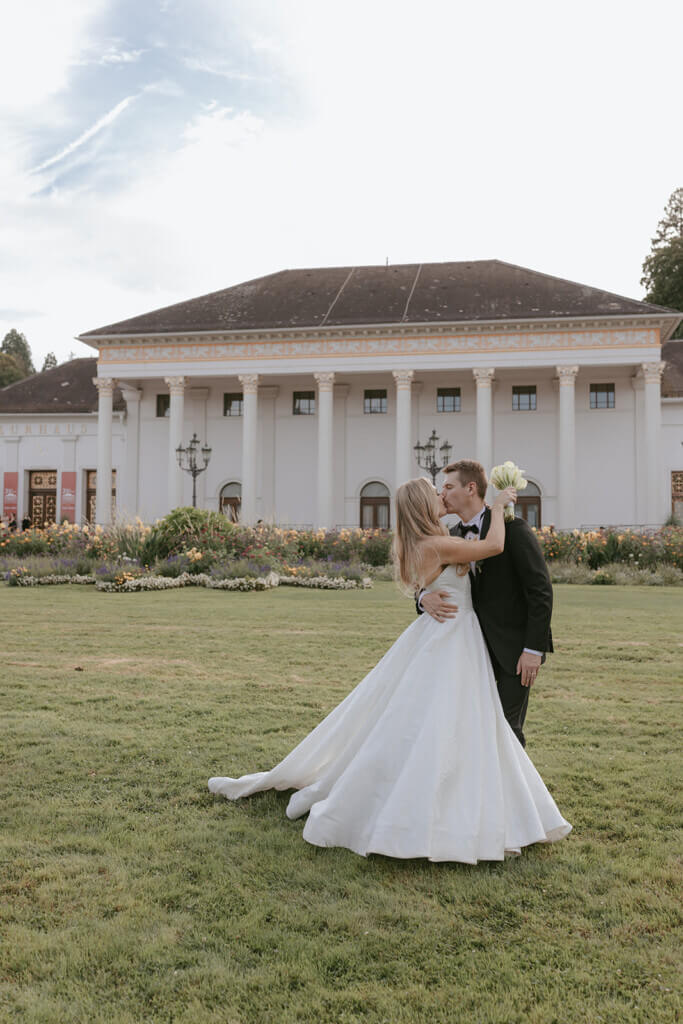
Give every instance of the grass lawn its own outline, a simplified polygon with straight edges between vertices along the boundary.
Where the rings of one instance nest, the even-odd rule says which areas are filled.
[[[556,648],[533,691],[526,729],[529,752],[575,832],[559,845],[528,848],[519,859],[476,866],[393,860],[311,847],[301,839],[303,822],[286,819],[287,793],[265,793],[235,804],[208,795],[207,777],[269,768],[286,754],[361,678],[413,617],[412,605],[388,583],[366,592],[275,591],[263,594],[227,594],[193,589],[158,594],[104,595],[79,587],[0,589],[2,633],[1,722],[0,1021],[81,1024],[326,1024],[427,1022],[434,1024],[667,1023],[680,1019],[680,767],[683,589],[557,586]]]

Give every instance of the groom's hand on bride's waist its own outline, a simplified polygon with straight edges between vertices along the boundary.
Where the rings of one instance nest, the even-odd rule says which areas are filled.
[[[458,606],[454,604],[448,591],[438,591],[423,594],[419,601],[419,606],[433,618],[439,622],[443,622],[449,619],[455,618],[458,611]]]

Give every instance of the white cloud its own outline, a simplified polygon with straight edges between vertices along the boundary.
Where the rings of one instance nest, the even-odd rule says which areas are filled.
[[[680,183],[681,139],[670,128],[679,121],[678,8],[652,0],[646,20],[635,3],[603,8],[578,0],[570,13],[537,0],[480,5],[424,0],[419,11],[404,0],[347,1],[343,7],[307,0],[285,5],[269,0],[242,0],[213,5],[207,1],[201,11],[214,11],[216,39],[230,38],[237,65],[167,42],[159,78],[142,87],[136,61],[112,63],[100,72],[122,82],[127,97],[42,164],[40,173],[89,156],[91,139],[106,148],[108,128],[143,91],[166,130],[163,145],[136,149],[129,180],[98,196],[87,178],[74,188],[31,197],[36,181],[26,177],[30,139],[16,124],[0,154],[3,307],[45,311],[25,326],[38,361],[51,348],[63,356],[75,346],[73,334],[284,267],[496,257],[639,297],[640,264],[669,194]],[[69,62],[93,55],[84,1],[69,33],[55,36],[56,57],[39,85],[18,104],[39,102],[44,124],[61,112],[54,99],[67,80]],[[113,36],[120,53],[137,53],[146,40]],[[656,156],[642,134],[667,141]],[[264,84],[282,87],[268,106]],[[168,3],[164,27],[181,8]],[[148,108],[140,102],[130,114],[140,119]],[[0,335],[21,324],[0,321]],[[172,56],[185,71],[173,79]],[[194,116],[178,115],[194,104]]]
[[[23,111],[43,103],[66,86],[72,66],[89,47],[89,28],[105,7],[106,0],[66,0],[62,3],[56,3],[52,0],[30,0],[30,2],[16,3],[2,13],[2,41],[0,65],[0,106],[6,111]]]
[[[79,136],[56,154],[31,170],[29,173],[37,174],[60,162],[72,154],[104,129],[113,123],[136,98],[136,96],[127,96]]]

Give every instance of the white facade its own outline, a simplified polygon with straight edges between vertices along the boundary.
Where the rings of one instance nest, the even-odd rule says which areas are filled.
[[[179,504],[191,504],[192,480],[177,467],[175,448],[195,434],[213,449],[209,468],[197,479],[198,506],[217,510],[222,487],[232,482],[242,485],[241,520],[330,527],[360,525],[360,490],[371,481],[385,484],[392,496],[401,480],[421,474],[412,449],[433,431],[453,445],[451,459],[476,456],[486,467],[513,458],[540,490],[542,523],[562,528],[606,524],[660,525],[671,512],[671,473],[683,470],[683,399],[661,399],[660,326],[654,318],[639,316],[619,320],[429,327],[314,330],[171,337],[98,338],[98,414],[72,416],[0,414],[0,472],[5,482],[17,479],[17,520],[27,513],[29,471],[49,469],[75,475],[75,520],[86,518],[86,471],[96,469],[100,480],[116,470],[116,510],[119,515],[152,521]],[[614,384],[614,408],[590,408],[590,387],[597,384]],[[534,411],[513,411],[512,395],[514,386],[537,388]],[[438,388],[460,388],[459,412],[437,412]],[[315,415],[293,415],[293,392],[315,392]],[[386,413],[364,413],[365,391],[386,390]],[[224,394],[243,394],[242,416],[223,415]],[[122,389],[126,412],[111,412],[114,382]],[[157,395],[170,395],[170,416],[157,416]],[[108,500],[97,504],[97,521],[107,523],[112,515]],[[57,519],[63,488],[57,480]]]

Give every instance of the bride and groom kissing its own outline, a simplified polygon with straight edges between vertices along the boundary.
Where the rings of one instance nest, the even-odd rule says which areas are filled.
[[[328,716],[272,770],[234,778],[218,776],[209,779],[209,790],[233,800],[267,789],[294,789],[286,814],[293,819],[309,812],[302,836],[314,845],[344,847],[357,853],[471,863],[501,859],[533,843],[558,841],[571,831],[525,751],[524,724],[531,687],[551,645],[552,588],[540,547],[531,529],[522,519],[504,520],[504,506],[517,497],[511,488],[501,492],[490,507],[485,504],[487,481],[483,466],[472,460],[462,460],[446,467],[441,495],[424,477],[409,481],[397,488],[394,560],[401,583],[415,598],[419,614],[370,672]],[[457,513],[461,521],[449,533],[442,521],[446,513]]]

